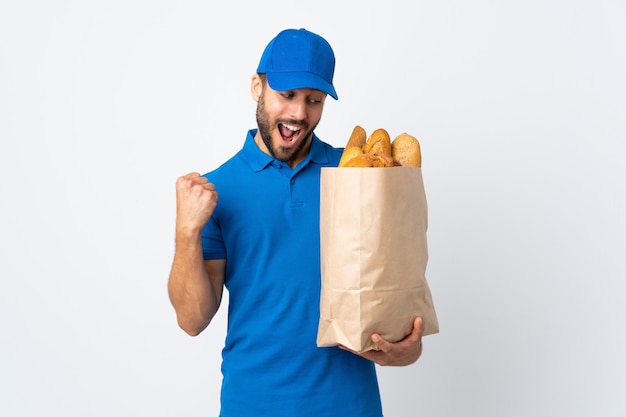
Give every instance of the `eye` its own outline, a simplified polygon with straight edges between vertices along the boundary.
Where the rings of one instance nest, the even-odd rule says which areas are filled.
[[[288,99],[293,97],[294,95],[294,93],[290,91],[283,91],[285,92],[281,92],[281,94],[284,98]]]

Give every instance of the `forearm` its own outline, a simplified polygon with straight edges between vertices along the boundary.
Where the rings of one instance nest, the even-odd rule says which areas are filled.
[[[181,236],[177,235],[176,246],[173,263],[168,283],[168,290],[170,299],[176,312],[178,324],[187,333],[194,336],[206,328],[217,311],[220,304],[222,293],[221,283],[212,281],[203,260],[200,239],[199,235],[195,236]]]

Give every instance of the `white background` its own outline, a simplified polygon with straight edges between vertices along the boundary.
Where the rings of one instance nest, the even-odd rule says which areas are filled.
[[[321,34],[333,44],[337,58],[335,82],[340,101],[329,99],[317,134],[330,143],[342,147],[356,123],[370,131],[383,126],[393,135],[406,131],[421,139],[430,218],[428,277],[440,320],[441,334],[426,337],[423,358],[411,367],[379,369],[386,417],[443,416],[626,416],[625,198],[626,6],[621,0],[427,1],[210,2],[206,1],[2,1],[0,7],[0,416],[216,416],[218,411],[219,367],[225,324],[223,310],[206,332],[193,339],[178,329],[165,289],[173,252],[174,182],[181,173],[211,170],[241,147],[247,129],[254,126],[254,106],[248,86],[265,43],[284,27],[305,27]]]

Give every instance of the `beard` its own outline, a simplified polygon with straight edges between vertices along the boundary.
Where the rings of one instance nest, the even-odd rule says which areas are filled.
[[[304,147],[308,145],[312,140],[312,132],[317,127],[317,122],[310,130],[308,123],[300,120],[286,119],[278,119],[272,122],[264,107],[264,95],[261,94],[258,101],[256,115],[257,123],[260,135],[271,156],[277,160],[290,164],[299,157]],[[303,137],[295,147],[275,146],[270,132],[274,129],[280,130],[277,126],[282,123],[300,127],[302,131]]]

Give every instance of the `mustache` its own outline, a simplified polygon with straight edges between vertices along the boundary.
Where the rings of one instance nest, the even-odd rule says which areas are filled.
[[[308,128],[308,123],[302,120],[288,119],[280,119],[275,122],[278,124],[285,124],[293,126],[295,126],[303,128]]]

